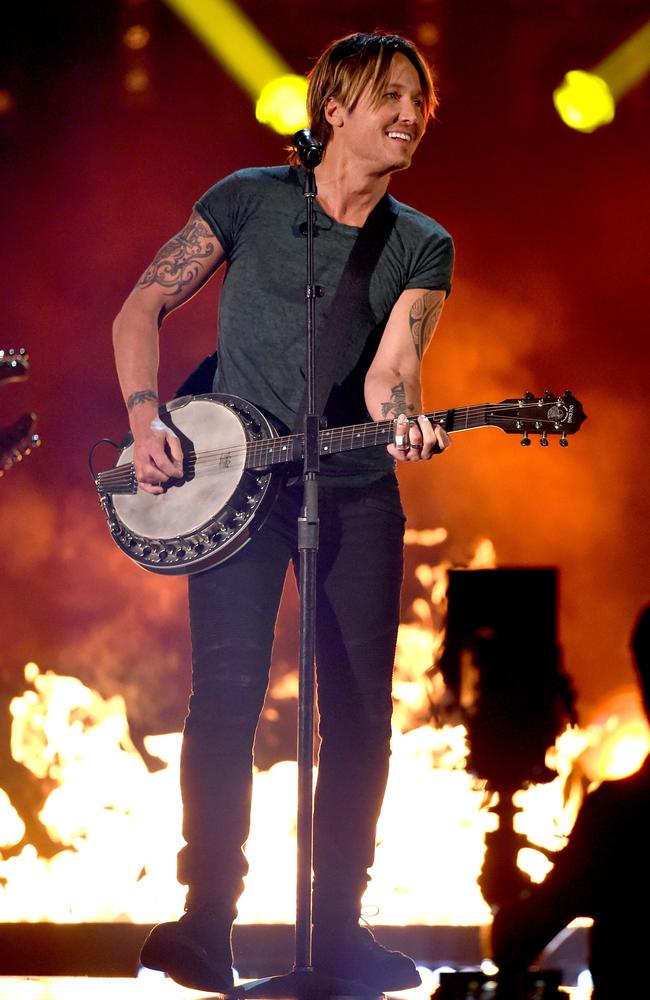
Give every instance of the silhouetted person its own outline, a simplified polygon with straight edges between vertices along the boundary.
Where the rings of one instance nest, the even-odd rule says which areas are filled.
[[[504,981],[498,997],[516,997],[519,977],[545,946],[576,917],[593,917],[590,964],[594,985],[593,1000],[624,1000],[650,997],[650,985],[646,964],[650,919],[647,908],[650,903],[650,758],[649,754],[638,772],[623,780],[605,782],[585,800],[566,848],[559,853],[555,866],[545,881],[528,892],[525,897],[500,908],[495,917],[492,932],[493,956]],[[646,715],[650,718],[650,607],[649,603],[641,612],[633,632],[631,645],[638,672]]]

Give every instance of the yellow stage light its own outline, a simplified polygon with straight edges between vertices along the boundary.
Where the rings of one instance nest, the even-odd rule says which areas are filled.
[[[294,131],[306,124],[306,113],[304,107],[305,81],[299,86],[300,77],[293,76],[290,68],[265,40],[252,23],[231,0],[164,0],[167,4],[188,26],[255,102],[258,120],[263,121],[284,134]],[[298,106],[302,99],[302,114]]]
[[[306,101],[308,84],[306,78],[293,74],[286,74],[269,82],[263,87],[256,105],[256,117],[258,121],[268,125],[281,134],[291,134],[307,126],[308,122],[306,107]]]
[[[591,132],[601,126],[609,123],[613,120],[615,112],[615,102],[606,81],[593,73],[577,70],[567,72],[561,86],[554,91],[553,100],[557,111],[563,121],[570,127],[583,132]]]
[[[617,101],[641,81],[650,70],[650,20],[589,71],[574,70],[567,73],[562,84],[554,91],[553,100],[559,115],[566,124],[575,129],[588,133],[613,120]]]

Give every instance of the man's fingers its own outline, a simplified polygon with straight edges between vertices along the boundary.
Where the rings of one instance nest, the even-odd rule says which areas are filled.
[[[449,436],[439,424],[433,424],[424,414],[417,416],[417,423],[410,427],[410,437],[411,445],[408,457],[410,461],[428,460],[434,455],[440,453],[446,449],[451,442]]]
[[[395,423],[394,449],[389,449],[399,461],[417,461],[430,459],[433,455],[441,453],[451,444],[451,440],[443,428],[437,423],[433,423],[422,413],[416,418],[409,418],[404,414],[400,414]]]
[[[442,451],[449,447],[452,443],[451,439],[445,430],[439,424],[435,424],[435,431],[436,437],[440,450]]]
[[[157,495],[161,494],[165,491],[162,486],[158,484],[144,482],[142,481],[138,481],[138,490],[153,495]]]
[[[183,455],[181,443],[176,434],[168,433],[166,438],[168,447],[174,467],[176,476],[181,476],[183,473]]]
[[[134,460],[138,482],[146,492],[157,494],[164,492],[162,485],[170,479],[180,478],[183,474],[183,457],[181,443],[177,436],[158,419],[151,422],[150,432],[145,439],[136,444]]]
[[[396,420],[395,434],[394,443],[396,448],[401,451],[407,452],[410,446],[409,439],[409,422],[407,416],[404,414],[400,414]]]
[[[423,455],[424,450],[426,446],[426,441],[420,428],[419,424],[415,423],[409,427],[409,449],[407,457],[409,461],[419,461]]]

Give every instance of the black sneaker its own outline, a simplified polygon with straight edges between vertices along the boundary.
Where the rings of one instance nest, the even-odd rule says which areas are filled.
[[[232,966],[231,922],[202,914],[197,915],[186,913],[179,921],[162,923],[153,928],[142,947],[140,959],[143,966],[163,972],[180,985],[209,992],[227,993],[233,991],[234,985]]]
[[[369,929],[361,926],[356,922],[343,922],[334,926],[329,926],[325,929],[318,926],[314,926],[313,951],[313,966],[315,971],[348,980],[358,981],[380,992],[413,988],[421,985],[421,978],[412,959],[400,952],[387,949],[378,943]]]

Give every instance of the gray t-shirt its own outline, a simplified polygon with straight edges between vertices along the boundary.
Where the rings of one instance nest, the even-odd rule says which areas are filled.
[[[306,215],[302,170],[290,166],[244,169],[227,177],[205,192],[195,207],[217,237],[226,254],[227,266],[219,304],[219,361],[214,390],[244,397],[291,430],[304,392],[305,355]],[[435,221],[408,206],[393,200],[398,216],[371,278],[368,305],[350,320],[350,329],[339,346],[334,386],[325,411],[330,427],[369,420],[363,397],[364,379],[394,304],[405,289],[416,288],[450,290],[454,246],[448,233]],[[335,222],[316,203],[315,281],[324,290],[316,305],[316,335],[318,345],[326,343],[328,317],[343,270],[360,229]],[[383,445],[329,456],[322,460],[321,473],[324,478],[344,477],[345,485],[363,485],[391,471],[394,463]]]

